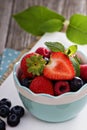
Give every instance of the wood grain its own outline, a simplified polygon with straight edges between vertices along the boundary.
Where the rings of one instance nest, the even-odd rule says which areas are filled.
[[[9,27],[11,15],[12,5],[13,1],[9,0],[0,0],[0,53],[2,53],[6,43],[7,39],[7,38]]]
[[[34,36],[31,36],[33,35],[27,33],[18,26],[16,22],[12,17],[12,15],[21,11],[33,5],[42,5],[46,6],[51,9],[52,9],[60,14],[61,14],[67,19],[69,19],[72,14],[76,13],[87,14],[87,0],[0,0],[0,49],[1,47],[1,46],[11,48],[18,50],[23,50],[23,49],[28,47],[33,42],[37,40],[38,39]]]

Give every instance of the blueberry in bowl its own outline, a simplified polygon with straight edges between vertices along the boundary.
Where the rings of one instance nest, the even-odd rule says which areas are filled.
[[[82,54],[83,56],[85,55],[79,52],[81,51],[77,51],[77,46],[75,45],[70,46],[69,48],[65,48],[62,44],[58,43],[54,43],[50,42],[50,45],[47,41],[45,44],[48,48],[42,49],[42,51],[41,52],[41,46],[39,49],[39,46],[34,52],[31,52],[27,53],[15,64],[13,72],[13,76],[16,88],[17,88],[19,96],[27,110],[31,112],[34,116],[42,120],[50,122],[61,122],[66,121],[73,118],[77,116],[84,107],[87,102],[87,80],[83,77],[86,76],[85,71],[87,71],[86,66],[84,70],[82,59],[80,55],[78,54]],[[47,57],[45,58],[46,55],[44,53],[49,51],[49,57],[47,54]],[[49,59],[46,63],[46,58],[47,58],[50,58]],[[87,63],[83,63],[86,65],[87,67]],[[40,51],[38,51],[37,50],[38,49],[39,50],[40,49]],[[44,49],[48,49],[47,51]],[[83,75],[85,76],[80,76]]]

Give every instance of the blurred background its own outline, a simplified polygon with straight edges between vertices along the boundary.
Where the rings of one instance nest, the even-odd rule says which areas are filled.
[[[87,0],[0,0],[0,47],[1,49],[1,45],[7,48],[10,48],[15,49],[20,51],[21,50],[28,47],[32,42],[36,41],[36,37],[32,36],[32,35],[27,33],[18,26],[16,22],[12,17],[12,15],[21,11],[33,5],[43,5],[61,14],[67,19],[69,19],[72,14],[76,13],[87,14]]]

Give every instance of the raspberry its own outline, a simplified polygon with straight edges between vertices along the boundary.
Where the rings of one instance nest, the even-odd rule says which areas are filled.
[[[51,53],[52,52],[43,47],[39,47],[35,52],[43,56],[44,57],[45,57],[49,58]]]
[[[70,87],[68,82],[66,81],[57,81],[55,84],[54,88],[54,92],[55,96],[57,96],[65,93],[70,91]]]

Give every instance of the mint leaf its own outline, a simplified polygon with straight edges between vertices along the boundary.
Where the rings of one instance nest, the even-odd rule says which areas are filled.
[[[59,51],[64,52],[65,48],[64,48],[63,44],[62,44],[58,42],[45,42],[45,44],[50,50],[54,52],[58,52]]]
[[[69,25],[67,29],[66,34],[67,38],[71,41],[81,45],[87,44],[87,16],[86,16],[79,14],[73,14],[75,15],[71,16]]]
[[[43,35],[44,33],[49,31],[49,29],[52,33],[52,31],[56,31],[60,30],[62,26],[60,25],[62,25],[61,22],[64,23],[62,22],[66,19],[63,16],[51,10],[46,7],[42,6],[33,6],[17,14],[13,15],[14,18],[21,28],[30,33],[34,35]],[[57,25],[53,26],[52,25],[53,24],[59,24]],[[51,30],[50,28],[52,26]],[[47,29],[48,27],[48,31]]]
[[[70,57],[70,59],[74,67],[76,73],[76,77],[77,75],[79,78],[80,74],[80,65],[77,60],[76,61],[74,57]]]
[[[72,45],[67,49],[66,49],[65,53],[69,56],[71,56],[75,54],[77,50],[77,45]]]

